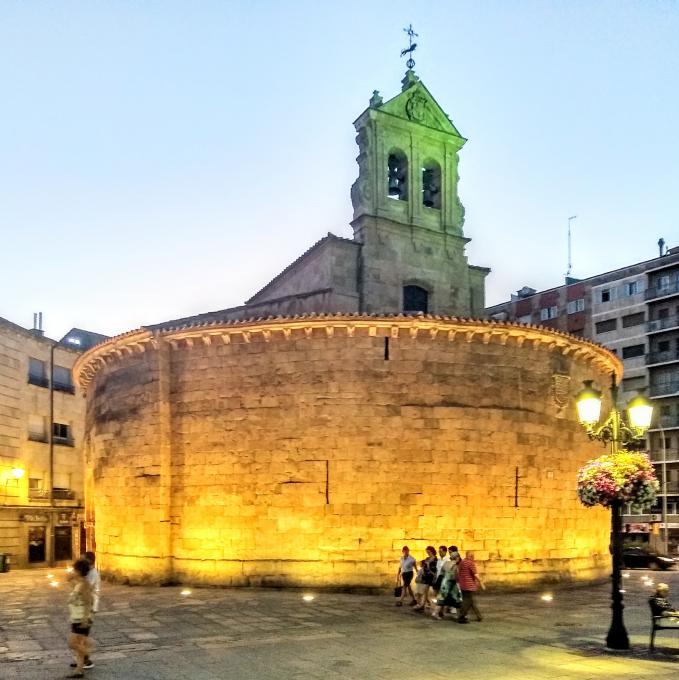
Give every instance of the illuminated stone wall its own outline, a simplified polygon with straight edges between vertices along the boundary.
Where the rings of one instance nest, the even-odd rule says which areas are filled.
[[[599,452],[576,423],[572,399],[586,377],[606,384],[612,371],[621,372],[617,358],[596,345],[544,329],[426,317],[365,318],[336,316],[188,327],[153,334],[145,329],[118,337],[84,355],[75,370],[87,392],[86,453],[94,490],[88,502],[95,514],[98,559],[105,574],[135,582],[183,581],[233,585],[383,586],[393,584],[400,547],[407,543],[419,558],[428,544],[452,543],[474,551],[488,582],[518,587],[535,581],[587,579],[604,575],[608,562],[608,513],[580,507],[574,490],[577,467]]]

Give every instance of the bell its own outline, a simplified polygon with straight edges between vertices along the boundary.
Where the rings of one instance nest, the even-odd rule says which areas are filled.
[[[401,194],[401,188],[400,184],[399,179],[396,175],[390,175],[388,185],[388,195],[394,197],[400,198]]]
[[[436,187],[434,172],[424,168],[422,175],[423,186],[422,191],[422,197],[423,205],[427,207],[435,207],[435,197],[439,191],[437,185]]]

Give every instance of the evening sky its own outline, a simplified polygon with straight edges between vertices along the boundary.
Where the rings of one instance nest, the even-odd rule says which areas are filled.
[[[469,262],[493,268],[487,286],[487,304],[501,301],[525,284],[541,289],[562,283],[567,266],[566,219],[574,214],[573,275],[584,277],[657,256],[659,236],[678,246],[679,4],[674,2],[576,1],[406,2],[402,1],[178,2],[12,2],[0,3],[0,150],[1,316],[30,327],[33,312],[44,312],[46,333],[58,338],[73,325],[112,335],[148,323],[240,304],[328,231],[351,237],[349,189],[357,174],[353,122],[377,88],[386,99],[398,94],[405,67],[398,51],[408,43],[402,28],[411,21],[419,35],[415,70],[468,141],[460,155],[460,195],[466,211]]]

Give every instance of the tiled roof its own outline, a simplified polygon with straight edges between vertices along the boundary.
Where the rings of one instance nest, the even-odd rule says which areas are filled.
[[[250,302],[280,280],[299,265],[307,257],[327,242],[334,241],[347,242],[360,247],[360,243],[351,239],[337,236],[329,232],[326,236],[320,239],[309,248],[258,291],[246,301],[246,305],[252,303]]]

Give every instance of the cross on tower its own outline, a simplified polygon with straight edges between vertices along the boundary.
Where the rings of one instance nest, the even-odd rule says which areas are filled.
[[[415,62],[412,55],[417,46],[417,43],[413,43],[413,38],[419,36],[414,31],[411,23],[408,28],[403,29],[409,37],[409,47],[402,50],[400,54],[401,57],[409,55],[406,65],[408,69],[412,70],[415,64]]]

